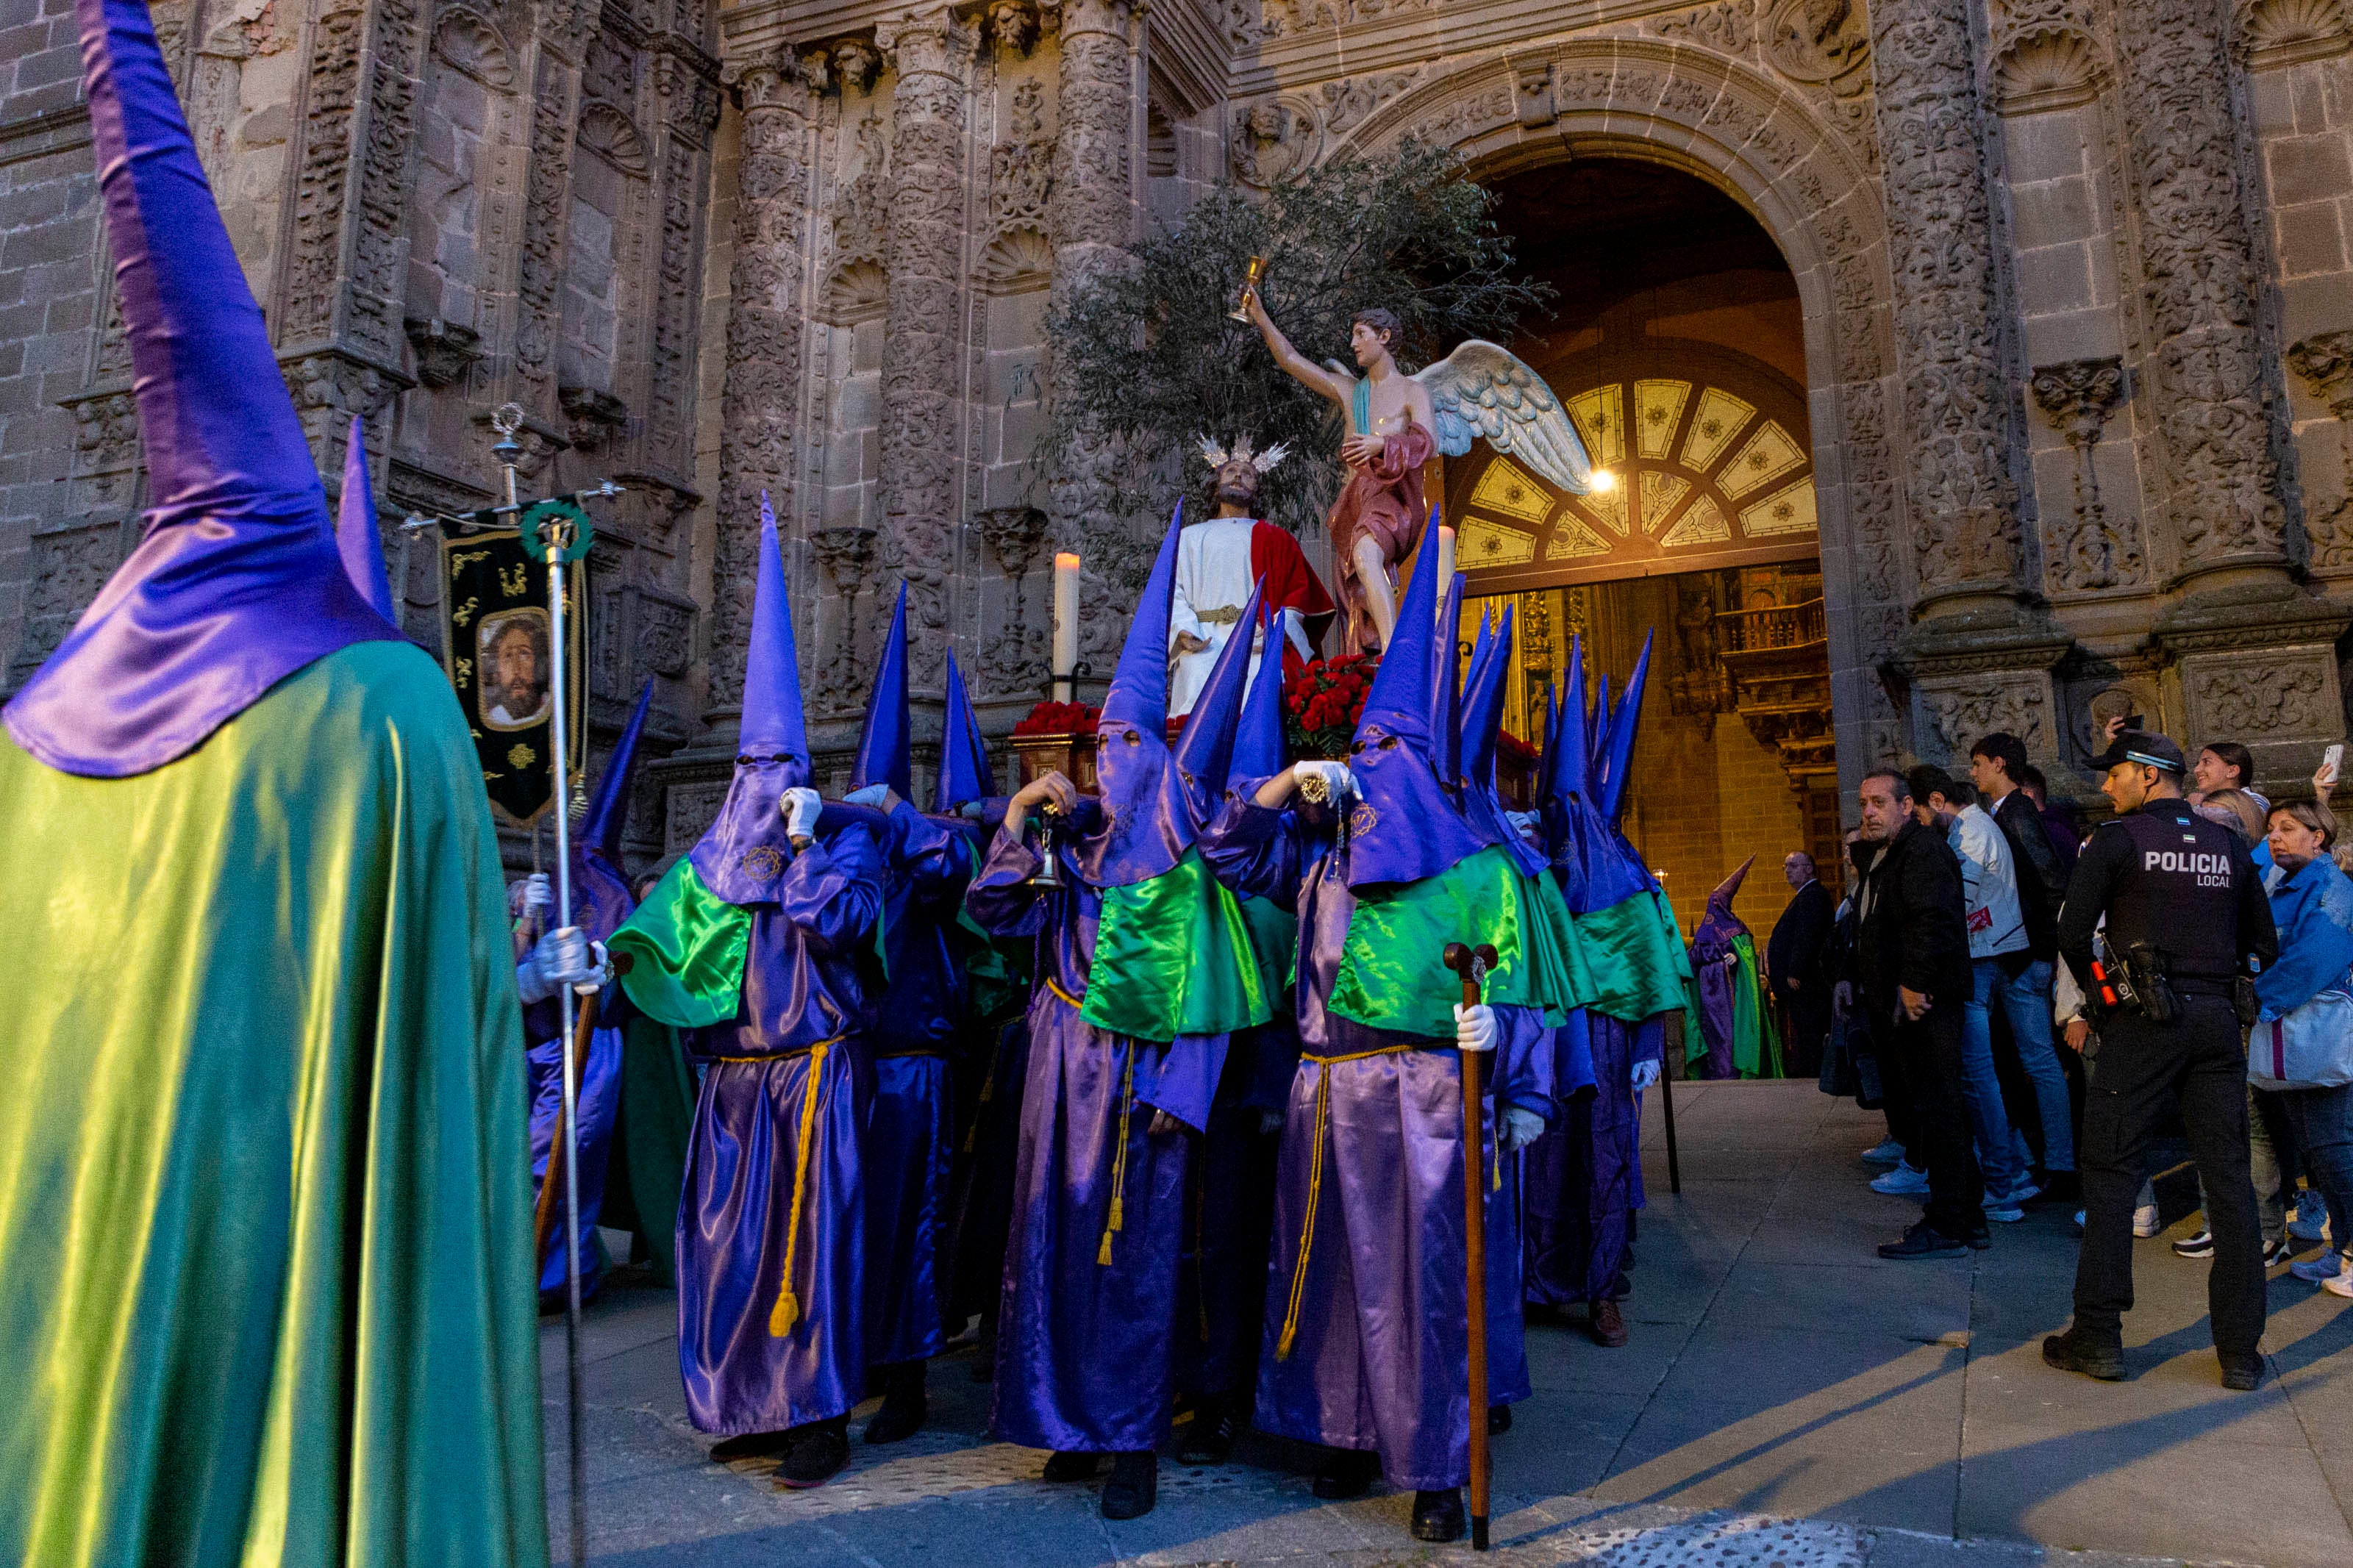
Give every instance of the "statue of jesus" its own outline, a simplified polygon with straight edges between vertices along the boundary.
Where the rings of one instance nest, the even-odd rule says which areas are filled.
[[[1435,450],[1433,400],[1427,386],[1398,371],[1392,350],[1402,330],[1396,315],[1378,307],[1357,311],[1351,321],[1351,347],[1361,376],[1314,364],[1299,353],[1273,322],[1253,288],[1244,305],[1281,369],[1340,406],[1350,421],[1339,452],[1349,474],[1326,522],[1334,543],[1336,591],[1346,617],[1346,643],[1349,649],[1377,654],[1391,640],[1396,618],[1395,566],[1417,547],[1426,515],[1421,468]]]
[[[1462,455],[1480,436],[1498,452],[1515,454],[1544,481],[1567,495],[1584,495],[1592,483],[1590,463],[1580,438],[1556,397],[1535,371],[1497,343],[1468,339],[1447,356],[1409,375],[1398,370],[1394,354],[1403,331],[1398,316],[1384,308],[1361,309],[1352,317],[1350,342],[1361,375],[1349,375],[1334,362],[1321,367],[1305,359],[1273,323],[1253,282],[1243,289],[1242,310],[1259,331],[1281,369],[1342,409],[1349,424],[1339,452],[1348,478],[1327,519],[1335,557],[1335,587],[1346,617],[1347,647],[1376,655],[1388,645],[1396,625],[1396,566],[1418,545],[1427,514],[1421,468],[1433,453]]]

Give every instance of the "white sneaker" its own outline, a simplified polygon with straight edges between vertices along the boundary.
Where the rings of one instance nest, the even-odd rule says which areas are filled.
[[[2353,1300],[2353,1271],[2343,1272],[2321,1281],[2321,1289],[2327,1292]]]
[[[1930,1192],[1930,1186],[1926,1173],[1899,1163],[1895,1168],[1870,1183],[1873,1191],[1888,1195],[1909,1196],[1925,1196]]]
[[[2021,1222],[2024,1216],[2024,1209],[2013,1204],[1998,1204],[1989,1203],[1982,1212],[1985,1218],[1989,1222],[2008,1224]]]
[[[2161,1228],[2159,1210],[2155,1205],[2140,1205],[2135,1210],[2133,1231],[2136,1237],[2149,1238],[2158,1236]],[[2079,1228],[2083,1223],[2083,1211],[2078,1210],[2077,1222]]]
[[[2044,1189],[2030,1176],[2021,1178],[2017,1186],[1998,1198],[1990,1198],[1988,1200],[2004,1207],[2021,1206],[2041,1194]]]
[[[1899,1141],[1891,1137],[1863,1152],[1860,1157],[1862,1162],[1884,1165],[1893,1165],[1902,1162],[1905,1148]]]

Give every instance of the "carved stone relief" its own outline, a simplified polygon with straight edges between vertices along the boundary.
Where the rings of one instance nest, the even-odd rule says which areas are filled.
[[[2144,564],[2135,519],[2111,519],[2099,494],[2094,452],[2108,417],[2124,397],[2125,376],[2120,359],[2111,358],[2076,361],[2037,368],[2030,386],[2037,404],[2064,436],[2076,456],[2072,527],[2062,521],[2054,506],[2045,512],[2045,571],[2052,591],[2090,591],[2139,581]]]
[[[1294,176],[1314,163],[1323,141],[1313,110],[1298,100],[1273,100],[1237,108],[1233,112],[1231,164],[1235,177],[1246,184],[1263,190]]]
[[[2307,542],[2307,565],[2314,573],[2335,573],[2353,566],[2353,329],[2314,335],[2291,345],[2286,356],[2288,366],[2327,404],[2339,426],[2337,435],[2340,465],[2337,495],[2316,494],[2308,475],[2304,521]]]
[[[1981,679],[1963,686],[1924,681],[1915,691],[1921,720],[1920,747],[1924,759],[1946,765],[1966,763],[1970,746],[1986,734],[2002,731],[2018,735],[2032,756],[2055,758],[2057,748],[2051,719],[2052,693],[2047,672],[1990,681]]]

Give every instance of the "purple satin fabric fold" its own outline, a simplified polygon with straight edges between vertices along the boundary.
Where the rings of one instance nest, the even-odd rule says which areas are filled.
[[[964,837],[954,828],[928,819],[902,800],[890,816],[893,837],[884,902],[883,925],[887,983],[877,989],[873,1016],[866,1026],[878,1051],[896,1051],[942,1044],[955,1036],[965,1009],[965,969],[951,946],[950,934],[972,867]]]
[[[82,776],[123,777],[147,772],[186,753],[277,683],[323,656],[355,643],[402,637],[358,593],[342,564],[323,490],[267,334],[203,173],[144,6],[139,0],[76,0],[89,109],[152,495],[142,542],[102,588],[55,652],[5,706],[5,725],[18,744],[48,766]]]
[[[1352,849],[1345,872],[1353,886],[1413,882],[1434,877],[1490,845],[1491,839],[1466,814],[1461,802],[1441,785],[1421,740],[1393,736],[1381,724],[1367,722],[1345,762],[1356,779],[1361,798],[1351,809]]]
[[[1616,1300],[1626,1294],[1625,1273],[1630,1255],[1632,1213],[1640,1205],[1640,1107],[1630,1083],[1640,1026],[1590,1012],[1578,1015],[1585,1020],[1592,1085],[1560,1100],[1560,1115],[1523,1154],[1525,1296],[1530,1302],[1553,1306]]]
[[[786,1335],[772,1333],[772,1316],[784,1286],[802,1107],[818,1061],[813,1052],[776,1059],[713,1061],[704,1079],[691,1132],[677,1240],[680,1363],[690,1418],[699,1430],[720,1436],[778,1430],[848,1413],[862,1394],[865,1374],[863,1187],[860,1141],[872,1079],[855,1052],[835,1047],[823,1059],[798,1236],[789,1247],[800,1317]]]
[[[949,1318],[959,1323],[976,1312],[993,1321],[998,1313],[1013,1205],[1029,1048],[1027,1016],[1011,1020],[996,1031],[985,1058],[971,1068],[982,1088],[975,1089],[968,1150],[963,1152],[952,1246],[955,1263]]]
[[[1131,724],[1105,721],[1098,728],[1097,766],[1103,822],[1101,827],[1077,842],[1074,858],[1082,876],[1096,887],[1130,886],[1170,870],[1192,845],[1200,822],[1198,804],[1184,781],[1163,737]]]
[[[1735,1029],[1736,972],[1723,962],[1729,945],[1706,952],[1696,942],[1692,955],[1695,986],[1700,1005],[1698,1016],[1694,1021],[1706,1047],[1703,1058],[1709,1079],[1728,1079],[1737,1076],[1733,1052]]]
[[[591,1032],[577,1097],[578,1134],[579,1259],[584,1300],[600,1283],[604,1255],[596,1234],[620,1100],[622,1037],[619,1027],[598,1027]],[[562,1109],[562,1041],[550,1035],[530,1047],[527,1059],[532,1098],[530,1132],[534,1192],[544,1179],[548,1156]],[[556,1224],[542,1262],[540,1289],[565,1289],[563,1194],[559,1191]]]
[[[780,806],[786,789],[807,785],[807,766],[791,753],[740,756],[719,814],[688,855],[698,877],[714,896],[739,906],[774,900],[776,884],[794,853]]]
[[[928,1358],[938,1354],[945,1340],[942,1312],[943,1269],[952,1148],[949,1064],[943,1056],[888,1056],[873,1061],[874,1088],[864,1144],[866,1352],[869,1365],[878,1367]]]
[[[1178,1391],[1192,1399],[1230,1398],[1236,1417],[1247,1421],[1254,1386],[1266,1292],[1280,1136],[1259,1131],[1262,1106],[1252,1098],[1275,1062],[1283,1064],[1283,1099],[1298,1052],[1286,1021],[1235,1036],[1208,1126],[1189,1166],[1175,1333]]]

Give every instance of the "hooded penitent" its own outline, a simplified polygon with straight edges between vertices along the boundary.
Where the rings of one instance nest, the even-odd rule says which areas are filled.
[[[793,852],[780,808],[786,789],[807,785],[811,773],[791,611],[773,510],[764,491],[757,575],[743,688],[738,752],[730,788],[715,820],[688,856],[703,887],[724,902],[740,905],[768,900]]]
[[[352,583],[371,607],[389,624],[398,625],[384,555],[364,441],[364,421],[355,414],[350,423],[335,531],[337,549]]]
[[[1139,599],[1097,723],[1097,763],[1101,825],[1080,840],[1075,852],[1087,880],[1103,889],[1137,884],[1172,869],[1192,845],[1200,822],[1199,806],[1185,786],[1166,742],[1169,614],[1182,521],[1180,501]]]
[[[1490,840],[1509,849],[1523,873],[1532,877],[1547,870],[1550,862],[1542,848],[1526,841],[1510,821],[1497,784],[1496,763],[1505,680],[1509,671],[1514,607],[1506,604],[1498,627],[1483,616],[1464,683],[1460,730],[1467,805]]]
[[[995,779],[989,755],[952,647],[945,654],[945,700],[940,763],[932,808],[935,814],[945,814],[968,802],[983,799],[995,792]]]
[[[574,838],[574,921],[595,940],[605,941],[636,906],[622,864],[621,842],[626,825],[639,743],[650,705],[653,684],[649,680],[641,689],[638,700],[592,795],[586,814]]]
[[[1259,674],[1251,680],[1240,716],[1228,773],[1229,781],[1258,781],[1271,776],[1286,766],[1279,662],[1262,660]],[[1267,634],[1270,637],[1278,634],[1271,617]]]
[[[19,746],[51,767],[86,776],[122,778],[182,757],[279,681],[337,648],[401,636],[359,593],[338,555],[322,488],[261,317],[226,233],[141,5],[118,0],[79,7],[91,123],[152,500],[142,541],[55,651],[6,705],[4,721]]]
[[[886,784],[902,800],[913,796],[906,625],[907,590],[902,581],[869,702],[853,765],[851,789],[860,789],[877,784]]]
[[[1249,671],[1250,648],[1260,625],[1263,585],[1254,585],[1240,612],[1235,631],[1220,650],[1192,710],[1187,714],[1176,745],[1176,759],[1179,773],[1194,793],[1202,821],[1217,810],[1229,776]]]
[[[0,1137],[10,1172],[1,1212],[0,1562],[51,1563],[445,1563],[524,1568],[547,1561],[520,1014],[507,948],[497,841],[472,742],[442,671],[366,605],[343,570],[311,455],[199,163],[146,10],[140,0],[76,0],[83,90],[153,501],[142,541],[8,710],[0,765],[0,919],[14,961],[0,1035]]]
[[[1732,909],[1733,900],[1757,858],[1752,855],[1711,893],[1691,944],[1691,960],[1700,1004],[1699,1024],[1707,1045],[1713,1078],[1778,1076],[1778,1040],[1768,1009],[1765,1008],[1753,934]]]

